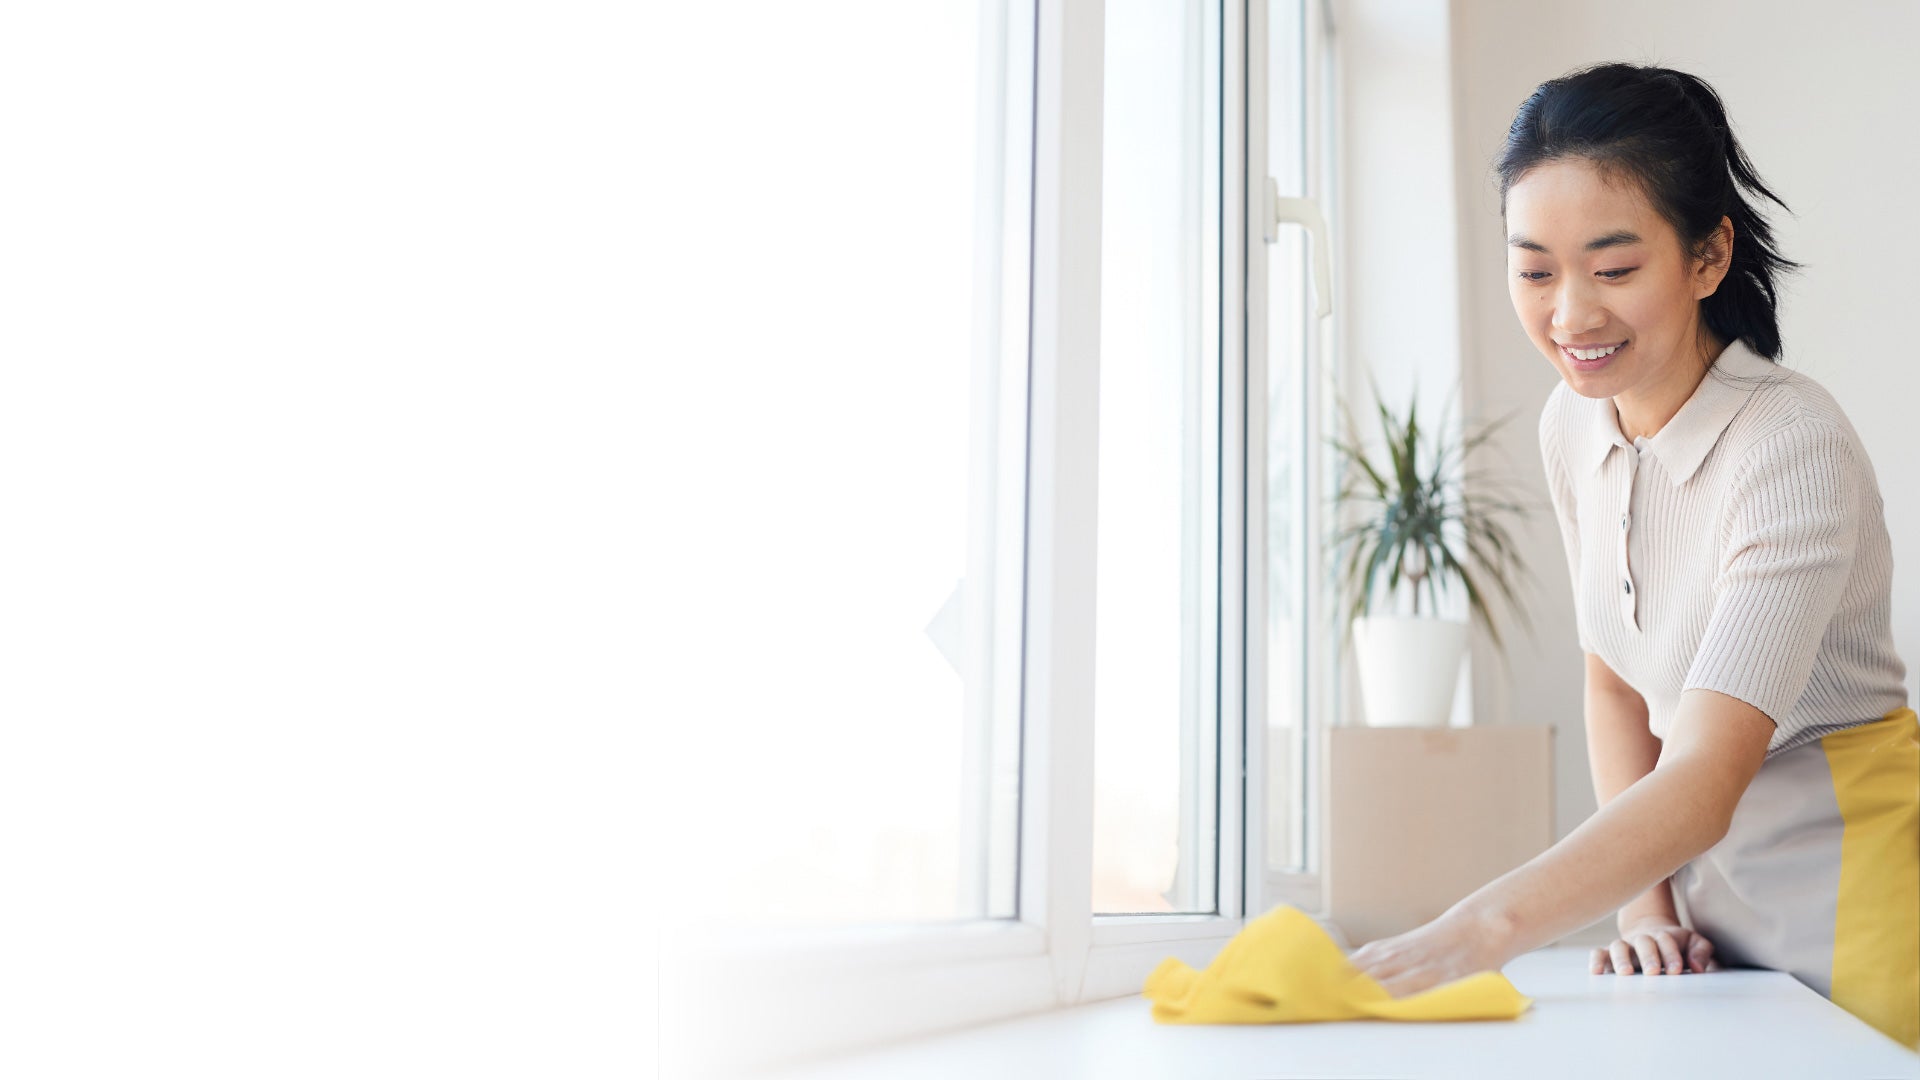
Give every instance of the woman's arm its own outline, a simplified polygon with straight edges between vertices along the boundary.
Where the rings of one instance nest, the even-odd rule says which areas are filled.
[[[1628,785],[1576,829],[1540,855],[1468,896],[1437,921],[1472,927],[1472,936],[1486,940],[1500,963],[1585,927],[1643,894],[1724,837],[1742,793],[1763,764],[1775,727],[1769,716],[1745,701],[1706,688],[1683,691],[1655,769]]]
[[[1621,789],[1573,832],[1533,859],[1480,888],[1431,921],[1404,934],[1367,943],[1348,957],[1356,968],[1399,997],[1475,972],[1500,969],[1513,958],[1596,922],[1663,883],[1668,875],[1724,838],[1741,796],[1763,763],[1776,726],[1769,716],[1748,702],[1709,688],[1684,690],[1653,769]]]
[[[1602,807],[1636,781],[1653,771],[1659,757],[1662,742],[1650,732],[1646,700],[1597,656],[1589,652],[1585,656],[1585,726],[1592,778],[1598,805]],[[1617,927],[1622,931],[1637,921],[1653,915],[1678,922],[1669,876],[1621,908],[1617,915]]]

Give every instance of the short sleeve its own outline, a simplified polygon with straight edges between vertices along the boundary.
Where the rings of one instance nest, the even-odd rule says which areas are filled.
[[[1851,573],[1865,488],[1860,462],[1842,429],[1801,420],[1763,439],[1747,456],[1723,498],[1721,525],[1721,553],[1714,585],[1715,600],[1708,624],[1682,689],[1712,689],[1750,703],[1776,722],[1775,746],[1790,734],[1786,721],[1809,682],[1823,640]]]
[[[1583,622],[1579,617],[1580,554],[1575,495],[1559,444],[1561,433],[1556,424],[1557,399],[1551,397],[1542,412],[1538,434],[1544,470],[1550,497],[1561,535],[1574,602],[1575,622],[1580,647],[1583,652],[1595,651],[1586,637]]]

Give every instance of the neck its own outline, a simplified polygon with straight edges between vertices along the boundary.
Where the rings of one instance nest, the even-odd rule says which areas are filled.
[[[1695,348],[1663,365],[1662,374],[1650,382],[1632,388],[1613,397],[1622,434],[1629,440],[1653,436],[1682,408],[1726,345],[1710,334],[1704,333]]]

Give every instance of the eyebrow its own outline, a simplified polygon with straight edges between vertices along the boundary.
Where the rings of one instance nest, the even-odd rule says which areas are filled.
[[[1583,249],[1590,252],[1610,247],[1634,244],[1643,242],[1643,238],[1632,231],[1622,229],[1601,236],[1587,242]],[[1546,247],[1538,242],[1519,234],[1510,236],[1509,245],[1545,254],[1551,254]]]

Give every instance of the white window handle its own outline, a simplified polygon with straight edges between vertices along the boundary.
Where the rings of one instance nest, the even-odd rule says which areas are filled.
[[[1316,316],[1325,317],[1331,310],[1331,280],[1327,230],[1323,216],[1314,200],[1301,197],[1280,197],[1276,180],[1269,178],[1265,187],[1270,210],[1266,218],[1266,242],[1276,242],[1279,223],[1290,222],[1304,226],[1311,236],[1312,264]]]

